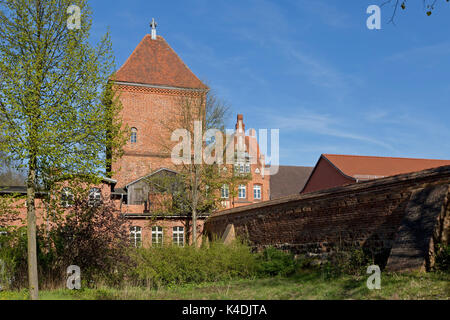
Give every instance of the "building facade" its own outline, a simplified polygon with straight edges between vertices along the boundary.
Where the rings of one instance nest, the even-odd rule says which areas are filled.
[[[189,216],[159,216],[154,214],[148,191],[143,183],[146,178],[162,172],[177,172],[177,166],[172,162],[170,150],[166,147],[171,136],[165,125],[175,117],[181,101],[188,99],[200,104],[205,103],[209,88],[188,68],[163,37],[156,35],[156,31],[152,29],[152,35],[145,36],[116,74],[113,80],[123,108],[121,115],[125,127],[129,130],[130,138],[124,148],[124,156],[112,165],[112,178],[117,181],[111,194],[120,204],[121,211],[132,221],[131,235],[145,245],[162,242],[179,242],[186,237],[187,233],[193,232]],[[236,186],[223,185],[221,192],[221,204],[224,209],[241,206],[270,199],[270,177],[265,174],[265,160],[258,147],[255,131],[251,129],[246,136],[243,115],[238,115],[235,134],[235,144],[245,151],[246,155],[243,163],[235,163],[234,168],[236,174],[250,174],[250,180]],[[204,221],[208,216],[200,216],[198,220],[198,234],[200,239]],[[237,193],[231,192],[230,188],[237,188]],[[251,149],[253,157],[250,162]]]

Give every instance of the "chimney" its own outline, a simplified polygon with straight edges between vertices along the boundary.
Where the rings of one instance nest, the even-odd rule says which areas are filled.
[[[150,25],[151,27],[151,38],[152,40],[156,40],[157,38],[156,30],[157,24],[154,18],[152,18],[152,21]]]
[[[240,130],[237,132],[241,133],[245,133],[245,125],[243,121],[243,116],[242,114],[238,114],[237,119],[236,130]]]

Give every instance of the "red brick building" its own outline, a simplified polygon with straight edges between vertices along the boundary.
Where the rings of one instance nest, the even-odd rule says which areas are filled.
[[[152,34],[145,36],[115,75],[114,80],[123,108],[121,115],[124,123],[130,131],[130,138],[125,147],[123,157],[112,166],[113,178],[117,182],[111,195],[120,203],[121,210],[133,223],[132,233],[139,237],[145,245],[161,241],[180,241],[191,229],[189,216],[168,217],[152,215],[152,206],[148,200],[148,192],[145,179],[155,174],[168,173],[176,173],[177,168],[172,162],[170,155],[162,146],[161,139],[170,140],[170,136],[162,136],[164,122],[170,121],[179,105],[180,98],[189,98],[200,103],[204,101],[209,89],[183,62],[162,36],[157,36],[153,27]],[[246,163],[236,163],[235,168],[240,172],[251,173],[251,181],[239,186],[238,196],[233,199],[226,185],[222,189],[222,203],[225,208],[245,205],[270,199],[269,176],[265,174],[265,162],[264,155],[260,154],[254,130],[246,135],[242,115],[238,115],[235,142],[243,144],[248,155],[250,145],[256,146],[255,162],[248,157],[243,161]],[[199,237],[206,216],[200,216],[198,222]]]
[[[338,155],[322,154],[304,187],[301,193],[307,193],[331,188],[344,185],[391,176],[425,170],[442,166],[450,165],[450,160],[417,159],[407,158],[380,157],[368,156]]]

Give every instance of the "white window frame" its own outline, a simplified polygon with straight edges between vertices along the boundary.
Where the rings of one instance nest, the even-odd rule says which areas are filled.
[[[130,227],[130,241],[131,243],[135,248],[142,247],[142,227],[137,226],[134,226]]]
[[[159,226],[153,226],[152,229],[152,246],[155,245],[163,246],[162,245],[164,240],[163,233],[163,228]]]
[[[60,203],[63,208],[69,208],[73,206],[74,204],[74,195],[72,189],[68,187],[66,187],[62,189],[61,194]]]
[[[254,193],[253,194],[255,200],[261,200],[262,196],[262,189],[261,185],[254,185],[253,190]]]
[[[172,232],[172,240],[174,245],[178,245],[179,246],[184,247],[185,239],[185,235],[184,237],[185,232],[184,231],[184,227],[180,226],[175,226],[177,227],[173,227]]]
[[[91,188],[89,192],[89,197],[88,202],[89,200],[89,206],[97,206],[101,203],[102,199],[101,190],[98,188]]]
[[[239,199],[245,199],[247,198],[246,191],[246,186],[244,185],[239,185],[238,190],[238,195]],[[242,193],[243,191],[243,195]]]
[[[221,191],[221,198],[224,199],[229,199],[229,186],[225,184],[225,185],[222,186]]]

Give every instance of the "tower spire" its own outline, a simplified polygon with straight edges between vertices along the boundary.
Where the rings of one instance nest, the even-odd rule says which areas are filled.
[[[157,24],[154,18],[152,18],[152,22],[150,23],[151,31],[151,36],[152,40],[156,40],[157,39],[156,30]]]

